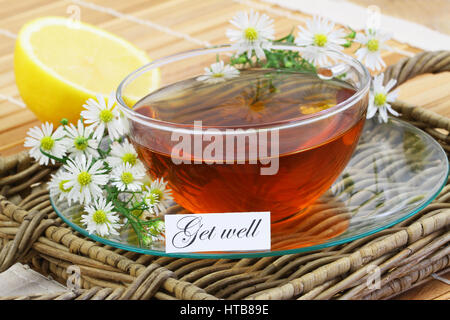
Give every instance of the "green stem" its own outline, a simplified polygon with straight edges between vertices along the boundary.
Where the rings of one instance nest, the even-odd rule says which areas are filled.
[[[118,199],[117,198],[112,201],[116,210],[120,213],[127,218],[128,223],[130,223],[130,224],[138,238],[139,244],[140,245],[141,245],[143,240],[142,237],[142,229],[143,229],[138,219],[133,215],[129,213],[127,208],[123,207]]]
[[[49,158],[62,163],[65,164],[67,163],[67,158],[59,158],[52,155],[46,152],[41,148],[40,147],[40,151],[41,153]]]

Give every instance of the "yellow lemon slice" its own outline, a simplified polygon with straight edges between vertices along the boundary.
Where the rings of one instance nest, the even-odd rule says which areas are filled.
[[[79,119],[82,106],[87,99],[94,98],[98,93],[107,97],[111,91],[115,91],[124,77],[137,68],[151,61],[145,52],[137,48],[125,40],[101,29],[87,24],[60,17],[46,17],[34,20],[24,25],[18,35],[14,55],[14,67],[16,82],[21,96],[25,103],[36,115],[42,121],[48,121],[57,125],[63,117],[74,123]],[[158,87],[160,79],[159,69],[155,69],[146,76],[140,77],[127,91],[129,101],[144,96]]]

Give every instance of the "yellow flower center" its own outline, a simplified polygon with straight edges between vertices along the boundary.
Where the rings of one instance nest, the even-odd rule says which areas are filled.
[[[224,74],[222,73],[217,73],[213,74],[214,79],[215,78],[219,78],[224,77]]]
[[[134,215],[136,217],[140,217],[142,215],[143,211],[144,210],[140,210],[137,209],[133,210],[132,209],[131,214]]]
[[[106,222],[107,221],[107,217],[106,213],[102,210],[98,210],[94,212],[93,217],[93,221],[97,224],[102,224]]]
[[[135,155],[132,153],[127,153],[123,155],[122,158],[121,158],[124,163],[128,163],[132,166],[134,166],[135,165],[137,160],[136,155]]]
[[[48,136],[47,136],[43,138],[42,138],[40,142],[40,147],[44,150],[48,151],[52,150],[52,149],[54,145],[54,139],[52,137]]]
[[[74,139],[74,145],[76,149],[83,151],[88,147],[88,139],[84,137],[80,136]]]
[[[327,41],[327,36],[323,34],[316,34],[314,37],[314,44],[317,46],[322,47],[326,45]]]
[[[379,93],[375,95],[374,100],[374,104],[377,106],[383,106],[385,103],[387,98],[385,94],[381,93]]]
[[[128,184],[132,183],[134,180],[134,179],[133,175],[129,172],[123,172],[121,176],[121,179],[123,183]]]
[[[64,185],[65,183],[69,181],[70,180],[64,180],[60,182],[59,185],[59,189],[60,191],[65,193],[69,192],[72,188],[73,187],[67,188],[65,188]]]
[[[99,117],[102,122],[107,123],[113,120],[114,116],[111,110],[107,109],[105,109],[101,111]]]
[[[258,32],[252,27],[248,27],[245,31],[245,38],[250,41],[254,41],[258,39]]]
[[[378,51],[379,47],[379,41],[376,39],[372,39],[367,42],[367,47],[369,51],[374,52]]]
[[[92,176],[88,172],[84,171],[80,173],[77,178],[78,182],[82,187],[88,185],[92,180]]]
[[[162,199],[163,199],[163,193],[162,191],[158,189],[155,189],[150,192],[150,193],[147,197],[147,198],[151,204],[155,204],[156,203]]]

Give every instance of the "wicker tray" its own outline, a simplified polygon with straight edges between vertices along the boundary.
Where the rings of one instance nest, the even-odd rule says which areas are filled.
[[[65,225],[52,209],[44,183],[53,169],[41,167],[30,159],[25,151],[13,156],[0,159],[0,273],[16,262],[25,263],[44,275],[49,275],[65,285],[70,273],[67,268],[76,265],[81,272],[81,288],[63,293],[22,297],[9,297],[0,299],[200,299],[386,299],[428,281],[432,273],[441,274],[449,272],[450,256],[450,231],[450,188],[449,181],[436,199],[421,212],[393,227],[356,241],[314,252],[288,255],[276,257],[237,259],[186,259],[150,256],[113,248],[87,239]],[[450,51],[424,52],[412,58],[405,58],[385,71],[385,81],[395,77],[400,84],[419,74],[450,71]],[[450,120],[425,109],[398,101],[392,106],[402,114],[402,118],[427,132],[440,143],[449,156],[450,150]],[[381,277],[380,287],[367,286],[377,271]]]

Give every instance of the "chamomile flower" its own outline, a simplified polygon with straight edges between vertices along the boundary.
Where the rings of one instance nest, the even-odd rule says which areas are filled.
[[[141,189],[142,184],[142,180],[145,176],[145,172],[139,168],[130,166],[130,164],[126,163],[119,166],[113,169],[111,175],[112,185],[117,187],[121,192],[126,190],[131,191],[137,191]]]
[[[240,73],[237,69],[230,65],[224,65],[224,61],[219,61],[221,62],[214,63],[208,68],[203,69],[205,70],[204,75],[197,77],[197,80],[212,84],[217,83],[233,78],[238,77]]]
[[[48,165],[49,162],[53,164],[55,163],[55,160],[50,158],[42,153],[41,149],[46,153],[50,155],[60,159],[64,156],[66,152],[66,148],[64,143],[61,139],[64,137],[64,133],[62,127],[58,127],[53,133],[53,124],[46,122],[40,128],[37,126],[29,129],[27,134],[28,136],[25,140],[24,146],[32,148],[29,152],[30,156],[38,161],[42,165]]]
[[[88,214],[83,215],[81,221],[86,227],[86,230],[91,234],[97,234],[103,237],[111,235],[118,235],[118,230],[121,226],[119,222],[120,218],[118,217],[116,212],[112,211],[114,210],[113,204],[109,201],[108,204],[104,198],[99,198],[98,200],[94,200],[94,205],[85,205],[84,209]]]
[[[113,139],[118,139],[123,133],[122,121],[120,119],[120,115],[115,98],[113,91],[106,102],[105,96],[97,95],[97,101],[89,98],[83,106],[86,110],[81,111],[81,116],[83,117],[86,124],[91,124],[95,128],[93,138],[98,140],[102,138],[105,128],[107,131],[109,136]]]
[[[83,122],[79,119],[77,126],[70,124],[64,127],[66,134],[64,141],[67,147],[67,151],[71,157],[75,157],[82,154],[89,155],[89,154],[95,157],[99,156],[97,149],[99,144],[98,140],[93,139],[91,135],[93,130],[93,126],[84,127]]]
[[[169,202],[173,199],[170,193],[170,189],[166,187],[167,184],[162,177],[161,179],[157,179],[153,181],[149,187],[146,187],[143,197],[145,202],[148,206],[153,208],[153,209],[156,214],[160,214],[167,209]]]
[[[394,110],[388,102],[393,102],[397,99],[399,90],[397,89],[389,93],[390,90],[394,87],[396,83],[396,79],[392,79],[383,87],[384,74],[382,73],[374,78],[372,85],[372,89],[369,95],[369,105],[367,113],[367,119],[372,118],[377,112],[379,113],[378,118],[379,122],[388,122],[388,112],[395,116],[400,114]]]
[[[121,143],[116,141],[111,144],[111,149],[110,156],[107,157],[107,161],[111,167],[117,167],[123,164],[128,164],[132,167],[136,167],[144,171],[144,166],[140,160],[138,159],[138,155],[135,149],[131,143],[126,139]]]
[[[237,51],[237,56],[247,51],[247,57],[250,59],[254,50],[256,55],[260,59],[264,59],[265,57],[264,49],[270,49],[272,45],[272,41],[274,38],[274,33],[273,20],[264,14],[261,15],[257,12],[251,10],[249,15],[247,12],[238,12],[230,21],[231,24],[235,26],[238,30],[234,29],[227,29],[226,34],[232,43],[233,42],[232,48]]]
[[[149,228],[149,232],[153,234],[154,235],[160,235],[160,234],[165,232],[165,225],[164,221],[160,220],[156,220]]]
[[[302,53],[302,57],[314,64],[319,65],[325,65],[328,61],[329,57],[326,50],[335,50],[340,51],[343,49],[342,45],[346,43],[345,37],[346,35],[343,29],[334,30],[335,24],[333,22],[321,17],[314,16],[313,19],[309,19],[306,23],[306,28],[299,26],[299,30],[297,38],[295,39],[295,43],[300,46],[305,46],[300,50]]]
[[[57,173],[51,176],[52,177],[49,183],[48,184],[48,188],[51,195],[59,201],[63,201],[61,200],[67,199],[68,201],[69,207],[71,203],[71,199],[68,196],[69,192],[71,191],[71,187],[69,188],[64,185],[70,180],[65,180],[63,177],[64,173],[62,171],[58,171]]]
[[[164,241],[165,238],[161,235],[158,235],[156,236],[149,233],[149,234],[143,236],[143,244],[146,246],[151,246],[155,242]]]
[[[365,34],[357,34],[354,41],[359,43],[363,46],[355,52],[357,59],[364,63],[368,68],[377,71],[382,69],[386,65],[381,56],[381,50],[392,50],[385,42],[390,39],[390,35],[383,33],[378,30],[368,29]]]
[[[164,237],[161,235],[165,233],[165,226],[164,221],[160,220],[156,220],[149,226],[147,230],[147,234],[143,237],[143,241],[145,245],[151,245],[153,242],[162,241],[164,240]]]
[[[97,199],[103,195],[101,187],[108,182],[108,177],[105,173],[102,160],[94,161],[91,155],[86,156],[83,154],[72,159],[69,159],[63,167],[65,171],[62,175],[61,178],[68,181],[64,183],[64,187],[70,190],[68,194],[68,198],[81,203],[88,203],[93,199]]]

